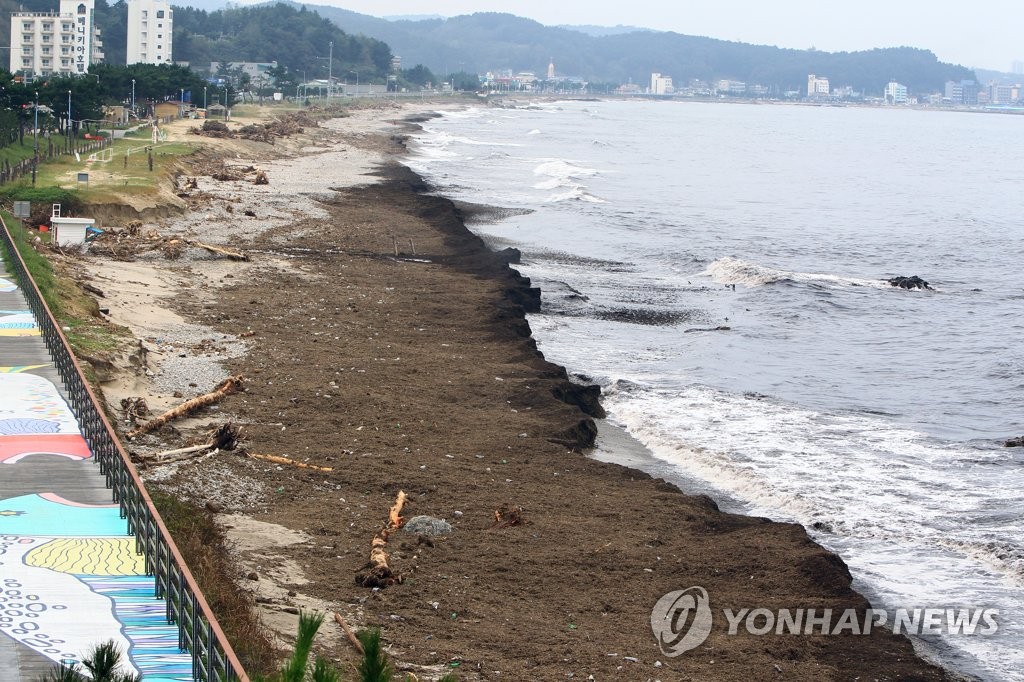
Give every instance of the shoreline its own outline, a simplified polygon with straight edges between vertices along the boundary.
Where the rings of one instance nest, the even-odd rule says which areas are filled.
[[[530,335],[526,312],[539,301],[535,288],[466,226],[462,209],[448,199],[422,193],[427,185],[409,169],[398,165],[373,172],[382,182],[339,189],[318,204],[331,217],[292,224],[286,217],[266,231],[234,237],[275,266],[224,266],[199,259],[184,266],[197,282],[171,305],[185,318],[245,340],[245,354],[226,361],[230,369],[246,371],[246,392],[228,399],[219,411],[244,423],[252,451],[286,455],[335,470],[328,475],[227,457],[207,457],[178,465],[161,483],[199,503],[218,503],[221,523],[263,541],[237,545],[236,559],[259,578],[249,580],[267,621],[286,634],[298,608],[340,609],[352,624],[380,626],[397,659],[419,673],[457,668],[461,679],[564,679],[566,675],[647,679],[656,675],[745,680],[783,673],[787,679],[849,679],[854,677],[948,679],[948,674],[917,659],[908,639],[877,631],[866,637],[729,636],[719,621],[704,646],[676,659],[661,655],[647,622],[659,596],[694,584],[706,587],[719,608],[766,606],[868,608],[840,558],[812,542],[803,527],[720,512],[707,497],[681,495],[678,487],[634,469],[598,461],[575,452],[591,433],[579,405],[556,400],[559,391],[581,401],[564,368],[544,360]],[[414,535],[393,540],[392,561],[407,580],[375,593],[354,585],[350,577],[366,558],[369,542],[399,488],[411,492],[410,514],[428,514],[451,520],[455,533],[423,542]],[[494,529],[493,511],[506,504],[522,507],[527,525]],[[244,483],[258,502],[222,498],[213,483]],[[335,658],[354,660],[338,636],[325,640]],[[415,252],[390,253],[407,239]],[[271,192],[275,192],[277,166],[270,164]]]

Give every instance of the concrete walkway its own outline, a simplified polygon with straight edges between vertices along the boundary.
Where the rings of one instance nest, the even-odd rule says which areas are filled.
[[[95,645],[112,639],[126,655],[123,672],[142,673],[146,682],[181,682],[193,680],[191,655],[178,651],[178,629],[166,623],[164,602],[154,597],[154,579],[145,575],[143,559],[134,552],[134,543],[93,458],[63,395],[64,390],[25,299],[6,263],[0,262],[0,678],[5,682],[37,682],[59,661],[77,661]]]

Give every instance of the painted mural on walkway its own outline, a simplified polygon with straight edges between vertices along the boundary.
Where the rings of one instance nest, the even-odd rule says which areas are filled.
[[[52,382],[45,378],[33,374],[0,370],[0,465],[16,463],[24,457],[34,454],[49,454],[77,460],[89,458],[91,454],[86,442],[80,433],[76,419],[65,401]]]
[[[17,286],[13,282],[6,278],[0,277],[0,293],[12,292],[16,290]]]
[[[0,336],[40,336],[40,331],[35,321],[34,317],[30,311],[8,310],[0,310]]]
[[[84,478],[96,477],[98,488],[103,485],[97,469],[80,470],[92,458],[71,411],[52,381],[29,372],[37,366],[0,367],[0,636],[6,636],[56,662],[81,659],[82,654],[103,641],[114,640],[127,655],[124,670],[142,674],[146,682],[183,682],[192,680],[191,656],[178,650],[178,627],[167,624],[164,601],[154,597],[154,579],[146,576],[143,558],[135,553],[135,543],[116,505],[88,505],[64,498],[59,491],[61,477],[52,476],[53,462],[65,462],[64,466],[80,467],[67,478],[80,487]],[[3,497],[5,471],[17,466],[19,473],[47,461],[46,474],[40,467],[40,485],[37,493]],[[10,343],[26,343],[28,339],[0,339],[0,359]]]

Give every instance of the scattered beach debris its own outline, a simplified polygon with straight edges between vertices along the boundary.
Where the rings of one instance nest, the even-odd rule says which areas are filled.
[[[193,398],[147,422],[125,435],[129,440],[157,429],[171,421],[191,414],[204,407],[217,403],[223,398],[242,388],[243,376],[237,375],[224,380],[211,392]]]
[[[100,298],[105,298],[105,295],[103,291],[91,284],[84,282],[81,286],[84,291],[91,293]]]
[[[726,326],[715,326],[717,327],[699,328],[689,328],[683,331],[685,333],[702,332],[725,331],[730,331],[732,327]]]
[[[927,281],[916,275],[913,276],[897,276],[886,280],[891,286],[909,290],[917,289],[928,290],[933,290]]]
[[[453,532],[453,527],[446,520],[424,515],[418,515],[407,520],[403,526],[404,531],[415,535],[428,536],[439,536],[449,534]]]
[[[126,421],[132,424],[136,424],[139,418],[148,416],[150,413],[147,403],[143,397],[127,397],[120,400],[120,407],[124,410]]]
[[[142,340],[139,340],[137,350],[128,356],[129,363],[134,369],[137,374],[145,374],[149,369],[148,360],[149,350],[144,344]],[[124,407],[123,400],[122,407]]]
[[[223,122],[211,119],[204,122],[201,127],[192,127],[189,133],[206,137],[226,139],[234,138],[266,143],[273,145],[276,139],[302,133],[306,127],[318,127],[319,123],[314,117],[305,112],[296,112],[287,114],[267,123],[245,125],[233,131]]]
[[[390,508],[388,522],[372,539],[369,560],[360,570],[366,572],[356,573],[356,583],[363,587],[378,588],[383,588],[393,584],[402,582],[402,577],[394,572],[389,565],[386,547],[389,536],[404,525],[404,520],[400,515],[407,498],[405,491],[399,491],[394,505]]]
[[[186,247],[194,247],[237,261],[249,261],[251,257],[240,251],[177,236],[164,236],[154,229],[143,231],[141,223],[132,223],[127,228],[119,230],[114,228],[109,229],[97,237],[89,248],[89,253],[124,261],[131,260],[143,253],[150,251],[160,251],[167,259],[176,260],[182,256]],[[103,298],[103,292],[98,289],[86,287],[88,291]]]
[[[219,138],[230,138],[234,136],[226,124],[217,120],[210,119],[205,121],[201,127],[194,127],[190,129],[190,133],[206,137]]]
[[[495,529],[515,526],[526,525],[530,522],[525,518],[523,506],[515,506],[508,503],[503,503],[499,509],[494,511],[495,523],[491,528]]]

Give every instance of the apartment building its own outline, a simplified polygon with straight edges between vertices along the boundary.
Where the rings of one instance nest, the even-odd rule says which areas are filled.
[[[14,12],[11,16],[11,43],[9,69],[12,74],[30,77],[40,76],[84,74],[91,64],[102,62],[104,58],[99,29],[94,26],[94,0],[60,0],[59,12]]]
[[[155,64],[172,64],[173,11],[169,2],[162,0],[128,0],[127,37],[127,65],[140,63]]]

